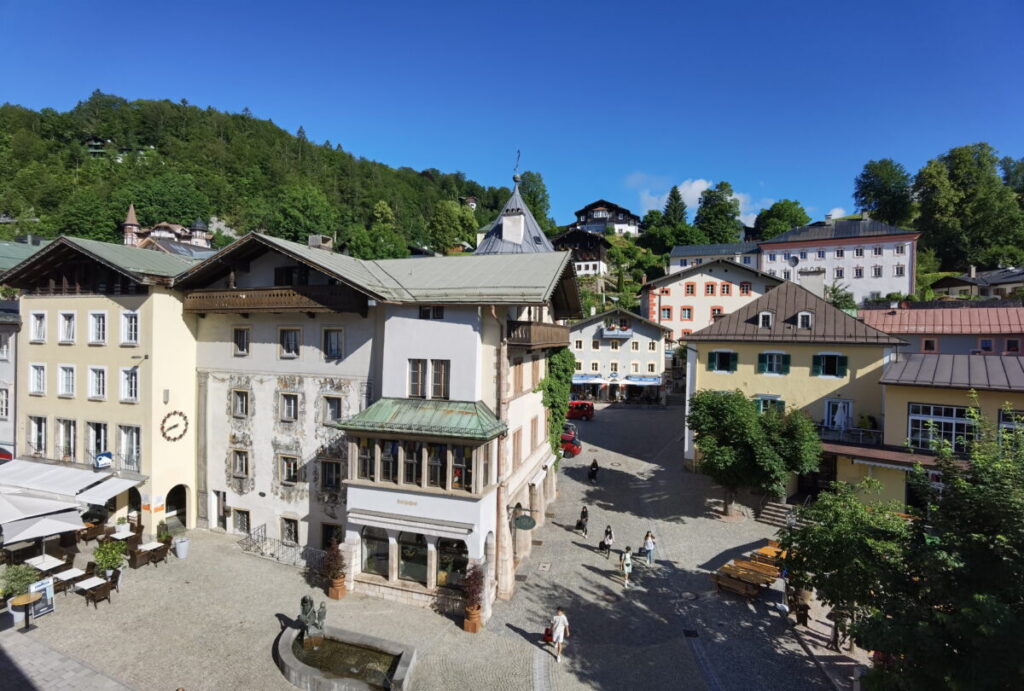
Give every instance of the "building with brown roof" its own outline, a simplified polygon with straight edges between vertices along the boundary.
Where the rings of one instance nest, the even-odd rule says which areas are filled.
[[[861,310],[858,316],[867,324],[884,332],[899,336],[909,342],[908,352],[952,354],[1020,355],[1024,331],[1024,307],[979,307],[972,308],[904,309]]]
[[[197,218],[190,227],[168,222],[161,222],[149,228],[142,228],[138,222],[134,204],[130,204],[125,220],[121,225],[123,236],[123,244],[129,246],[138,246],[147,239],[159,239],[206,248],[210,248],[213,235],[209,233],[206,223]]]

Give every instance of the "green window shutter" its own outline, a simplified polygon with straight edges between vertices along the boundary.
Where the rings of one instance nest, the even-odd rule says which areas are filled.
[[[729,371],[734,373],[737,369],[738,361],[738,353],[729,353]]]
[[[708,353],[707,368],[708,371],[716,371],[716,367],[717,353],[713,351]]]
[[[791,356],[788,354],[782,354],[782,374],[789,374],[790,370]]]
[[[822,370],[822,356],[814,355],[812,361],[812,376],[821,376]]]
[[[764,353],[758,354],[757,373],[765,373],[767,370],[767,362],[768,356]]]
[[[844,378],[847,374],[848,368],[848,356],[838,356],[838,368],[837,375]]]

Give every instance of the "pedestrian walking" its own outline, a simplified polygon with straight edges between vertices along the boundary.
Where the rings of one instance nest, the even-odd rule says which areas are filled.
[[[563,608],[559,607],[556,612],[556,614],[552,619],[550,625],[552,636],[552,642],[554,643],[556,652],[556,661],[560,662],[565,639],[570,636],[570,630],[569,623]]]
[[[628,587],[630,585],[630,581],[629,581],[633,566],[632,561],[632,552],[631,547],[627,546],[624,551],[620,556],[620,566],[624,575],[624,587]]]
[[[581,511],[580,517],[577,523],[577,527],[585,538],[588,537],[588,527],[589,515],[587,507],[584,506]]]
[[[605,529],[603,538],[599,549],[604,553],[607,560],[610,556],[610,552],[614,541],[614,534],[609,524]]]
[[[654,553],[656,542],[654,535],[651,531],[647,531],[643,543],[648,566],[652,566],[655,564],[654,559]]]
[[[597,480],[597,476],[599,468],[598,462],[596,458],[594,458],[590,467],[589,474],[589,479],[592,484],[596,484]]]

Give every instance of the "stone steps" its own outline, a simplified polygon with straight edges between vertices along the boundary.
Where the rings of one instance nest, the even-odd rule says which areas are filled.
[[[788,523],[788,518],[791,511],[795,511],[798,507],[794,505],[781,502],[769,502],[758,512],[756,521],[781,528],[787,527]],[[808,522],[798,519],[796,523],[796,527],[804,527]]]

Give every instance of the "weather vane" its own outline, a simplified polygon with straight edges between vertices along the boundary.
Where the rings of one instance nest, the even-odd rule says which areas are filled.
[[[521,152],[517,148],[515,156],[514,173],[513,180],[517,182],[519,181],[519,176],[518,171]]]

